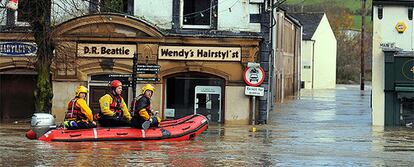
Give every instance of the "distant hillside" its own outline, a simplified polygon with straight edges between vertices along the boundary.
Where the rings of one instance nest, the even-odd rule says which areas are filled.
[[[301,5],[303,4],[305,6],[309,5],[313,5],[330,4],[336,5],[339,7],[347,8],[348,9],[354,12],[358,11],[361,7],[361,0],[286,0],[284,4],[293,5]],[[371,8],[372,0],[368,0],[366,1],[367,9],[369,9]]]
[[[360,14],[361,4],[361,0],[287,0],[283,3],[282,7],[283,7],[289,10],[287,11],[294,12],[301,12],[302,8],[304,12],[314,12],[316,11],[325,12],[323,8],[328,7],[334,5],[335,7],[342,8],[349,11],[353,15],[354,19],[354,24],[352,25],[352,29],[360,30],[361,24],[361,18]],[[367,28],[371,28],[372,27],[371,16],[371,12],[372,0],[367,0],[366,3],[367,16],[366,19]]]

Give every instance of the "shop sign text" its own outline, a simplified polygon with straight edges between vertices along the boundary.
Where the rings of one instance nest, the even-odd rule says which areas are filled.
[[[81,57],[99,57],[118,58],[133,58],[134,54],[136,51],[136,45],[126,44],[97,44],[79,43],[77,49],[78,47],[78,56]]]
[[[32,56],[36,55],[37,49],[37,45],[34,43],[13,42],[12,42],[0,42],[0,55],[13,56]]]
[[[159,54],[158,59],[165,60],[192,60],[213,61],[241,61],[241,48],[233,47],[206,47],[184,46],[160,46],[159,49],[158,56]]]

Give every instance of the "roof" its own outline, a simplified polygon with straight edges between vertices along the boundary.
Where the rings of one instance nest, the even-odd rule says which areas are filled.
[[[414,0],[373,0],[373,5],[397,5],[412,6],[410,7],[414,6]]]
[[[303,28],[303,39],[306,40],[310,40],[315,32],[320,23],[321,20],[324,14],[325,13],[289,13],[289,15],[296,19],[302,24]]]

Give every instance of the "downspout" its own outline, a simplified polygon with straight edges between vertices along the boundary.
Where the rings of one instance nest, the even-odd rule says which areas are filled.
[[[314,52],[315,48],[315,43],[316,41],[315,40],[311,40],[312,42],[312,82],[311,80],[312,86],[312,90],[314,87],[314,73],[315,69],[314,64],[314,56],[315,50]]]
[[[272,6],[270,20],[270,47],[271,47],[270,51],[269,70],[269,84],[268,103],[268,108],[269,108],[266,116],[266,120],[270,119],[269,118],[269,111],[272,111],[274,107],[274,102],[273,98],[275,83],[274,79],[275,77],[275,65],[274,67],[275,61],[275,50],[273,46],[273,35],[276,34],[272,31],[274,31],[273,27],[277,24],[274,21],[274,10],[273,6]],[[272,5],[274,4],[274,0],[272,0],[271,3]]]

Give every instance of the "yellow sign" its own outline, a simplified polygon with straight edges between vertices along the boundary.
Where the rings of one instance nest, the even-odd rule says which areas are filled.
[[[407,28],[406,24],[404,22],[400,21],[400,23],[399,21],[395,27],[396,30],[400,33],[406,32],[405,31]]]
[[[241,48],[237,47],[207,47],[187,46],[160,46],[158,53],[158,60],[190,60],[211,61],[241,61]]]
[[[136,45],[132,44],[104,44],[84,43],[78,43],[77,47],[77,51],[78,57],[94,57],[123,58],[133,58],[134,54],[136,51]]]
[[[410,70],[414,75],[414,65]]]

